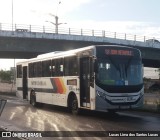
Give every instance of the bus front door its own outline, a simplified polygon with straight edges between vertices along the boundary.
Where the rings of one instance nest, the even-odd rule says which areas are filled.
[[[81,107],[90,107],[90,57],[83,57],[85,58],[81,58],[80,61],[80,103]]]
[[[27,99],[28,90],[28,86],[27,73],[27,66],[24,66],[23,69],[23,77],[22,81],[23,85],[23,99]]]

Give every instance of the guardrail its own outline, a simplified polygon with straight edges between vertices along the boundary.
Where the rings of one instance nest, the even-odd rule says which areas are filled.
[[[119,39],[130,40],[135,41],[146,42],[148,41],[153,44],[154,43],[160,43],[160,38],[158,39],[153,37],[141,36],[129,34],[123,33],[112,32],[103,30],[98,30],[84,29],[66,28],[60,28],[62,27],[58,28],[58,34],[75,35],[87,36],[104,37]],[[56,32],[54,26],[53,27],[32,25],[17,24],[11,25],[13,24],[0,23],[0,31],[8,31],[25,32],[32,32],[49,33],[56,34]]]

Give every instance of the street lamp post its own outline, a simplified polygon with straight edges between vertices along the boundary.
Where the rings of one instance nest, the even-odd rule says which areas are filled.
[[[58,22],[58,16],[55,16],[55,30],[58,35],[58,25],[60,25]]]
[[[58,34],[58,26],[62,24],[68,24],[66,23],[59,23],[58,20],[58,16],[56,16],[52,14],[49,14],[54,17],[55,17],[55,23],[50,21],[45,21],[50,23],[54,25],[55,25],[55,33]]]
[[[49,14],[55,18],[55,23],[54,23],[50,21],[45,21],[50,23],[54,25],[55,25],[55,33],[58,34],[58,26],[62,24],[68,24],[66,23],[59,23],[58,20],[58,16],[57,15],[59,6],[61,3],[61,1],[59,1],[57,8],[56,15],[51,14]]]
[[[13,30],[13,0],[12,1],[12,32]]]

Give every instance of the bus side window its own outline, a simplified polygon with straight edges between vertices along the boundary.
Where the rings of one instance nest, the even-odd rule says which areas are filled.
[[[74,76],[78,75],[78,71],[77,58],[74,56],[70,57],[68,57],[64,58],[64,75],[67,76]]]
[[[36,62],[36,77],[41,77],[42,75],[42,62]]]
[[[36,77],[36,62],[34,62],[33,65],[33,76],[31,77]]]
[[[52,60],[52,68],[55,68],[51,71],[54,71],[54,74],[53,72],[51,73],[55,75],[53,76],[63,76],[63,59],[61,58],[59,59]]]
[[[29,63],[29,78],[32,78],[33,76],[33,63]]]
[[[51,72],[52,70],[52,75],[53,77],[56,76],[56,65],[55,60],[52,60],[52,67]]]
[[[17,65],[17,78],[22,78],[22,65]]]
[[[65,76],[69,76],[69,57],[65,57],[67,58],[64,58],[64,74]]]
[[[58,75],[56,76],[63,76],[63,59],[61,57],[59,60],[58,58],[57,69],[57,73]]]
[[[50,77],[51,75],[51,60],[45,60],[47,61],[43,61],[42,64],[42,77]]]
[[[60,72],[63,72],[63,65],[60,65]]]

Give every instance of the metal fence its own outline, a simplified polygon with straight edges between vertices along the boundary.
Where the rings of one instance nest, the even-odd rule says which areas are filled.
[[[149,37],[145,36],[141,36],[129,34],[123,33],[112,32],[103,30],[98,30],[84,29],[66,28],[60,28],[62,27],[58,28],[58,34],[75,35],[87,36],[104,37],[120,39],[128,40],[137,41],[143,42],[152,41],[152,43],[158,42],[159,43],[160,38]],[[44,26],[32,25],[16,24],[12,25],[13,24],[0,23],[0,31],[8,31],[25,32],[30,32],[49,33],[53,33],[53,34],[57,33],[53,25],[52,27],[46,26],[48,27]]]

